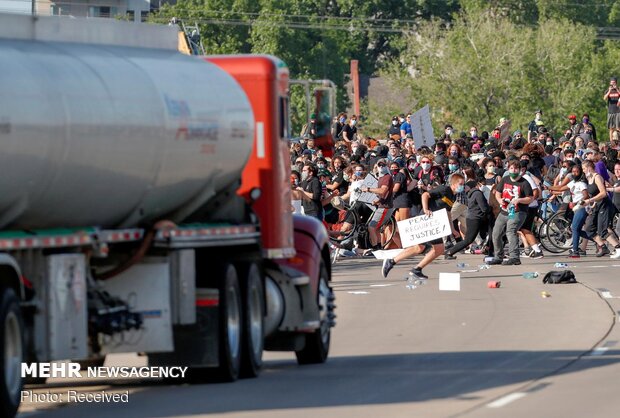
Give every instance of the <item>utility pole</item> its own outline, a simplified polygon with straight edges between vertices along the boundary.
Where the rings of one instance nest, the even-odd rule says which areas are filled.
[[[36,15],[36,0],[31,0],[31,13],[33,16]]]

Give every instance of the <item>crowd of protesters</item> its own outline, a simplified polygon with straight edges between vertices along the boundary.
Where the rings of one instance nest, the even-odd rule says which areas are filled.
[[[292,142],[290,151],[292,168],[291,179],[294,200],[301,201],[304,214],[322,219],[332,236],[342,232],[337,228],[348,228],[346,207],[355,208],[361,219],[370,220],[366,243],[356,239],[355,245],[371,251],[385,248],[380,229],[384,221],[393,215],[398,221],[446,208],[453,226],[451,236],[406,248],[395,259],[384,259],[383,274],[385,278],[395,264],[413,255],[423,256],[410,273],[417,278],[426,279],[422,269],[438,256],[454,260],[459,252],[469,251],[487,255],[488,264],[519,265],[522,257],[541,258],[545,256],[535,233],[536,219],[543,219],[560,210],[571,214],[572,246],[567,256],[574,258],[585,256],[588,242],[594,243],[596,257],[620,258],[620,221],[613,230],[613,218],[620,210],[620,162],[617,157],[620,147],[620,89],[613,77],[603,99],[607,102],[609,139],[604,138],[592,123],[587,113],[569,115],[557,135],[549,130],[542,109],[536,110],[526,132],[509,132],[510,121],[503,117],[491,131],[481,131],[474,124],[461,133],[448,123],[433,146],[416,148],[413,136],[411,114],[393,116],[382,138],[372,138],[359,134],[356,115],[338,114],[331,129],[336,147],[328,152],[317,145],[311,122],[301,140]],[[373,193],[377,198],[370,204],[355,200],[360,193]],[[370,173],[378,179],[376,187],[363,187],[363,180]],[[396,232],[390,246],[399,248],[400,241]]]

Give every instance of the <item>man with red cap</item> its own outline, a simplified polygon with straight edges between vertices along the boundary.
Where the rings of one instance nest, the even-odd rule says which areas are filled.
[[[574,114],[572,114],[568,116],[569,122],[569,128],[567,129],[570,129],[572,133],[572,136],[576,136],[578,134],[579,126],[576,121],[577,121],[576,115]]]

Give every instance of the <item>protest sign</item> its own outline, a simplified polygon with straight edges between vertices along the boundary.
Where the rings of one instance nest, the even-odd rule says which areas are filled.
[[[435,143],[434,133],[431,121],[429,105],[427,105],[411,115],[411,122],[412,134],[415,144],[416,150],[423,146],[432,147]]]
[[[433,212],[432,216],[422,215],[397,222],[398,228],[403,248],[409,247],[447,236],[452,233],[448,214],[445,208],[440,210]]]
[[[356,201],[359,201],[370,204],[378,199],[377,195],[375,193],[367,192],[359,192]],[[368,174],[364,179],[360,187],[358,188],[362,189],[367,187],[370,188],[378,188],[378,181],[372,174]]]

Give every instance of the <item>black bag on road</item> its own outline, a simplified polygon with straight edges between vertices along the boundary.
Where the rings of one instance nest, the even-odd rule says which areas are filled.
[[[551,271],[546,274],[542,280],[544,284],[548,284],[577,283],[574,273],[570,270],[563,270],[561,271]]]

